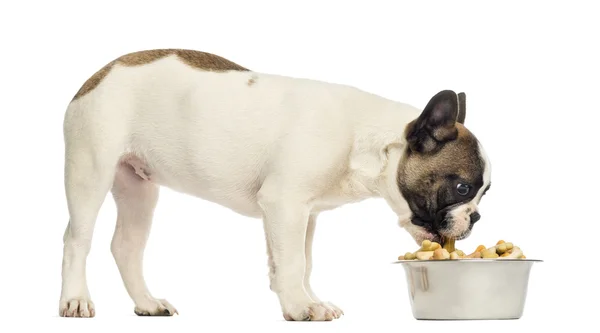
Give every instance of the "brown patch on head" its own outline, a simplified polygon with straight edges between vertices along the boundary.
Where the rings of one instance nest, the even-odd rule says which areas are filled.
[[[210,53],[192,50],[180,49],[156,49],[141,51],[126,54],[112,61],[102,68],[86,81],[73,98],[73,100],[77,99],[93,90],[106,76],[114,66],[116,64],[127,66],[137,66],[150,63],[171,55],[175,55],[185,63],[190,66],[201,70],[217,72],[232,71],[230,70],[241,71],[249,71],[248,69],[241,66],[222,57]]]
[[[425,154],[415,153],[407,149],[401,162],[399,170],[399,182],[402,186],[410,188],[421,193],[425,193],[439,188],[442,182],[449,178],[461,179],[471,184],[475,184],[482,181],[484,162],[479,154],[478,141],[465,127],[458,125],[458,135],[456,139],[446,143],[434,154]]]
[[[399,165],[398,172],[398,186],[403,196],[407,200],[413,214],[412,223],[434,232],[442,228],[444,213],[449,207],[472,200],[483,185],[483,177],[485,162],[480,154],[478,141],[472,133],[457,121],[458,101],[456,96],[453,92],[445,91],[434,96],[418,118],[407,126],[405,133],[407,137],[408,146]],[[467,194],[461,194],[457,189],[459,184],[468,185],[470,189]],[[464,120],[464,113],[461,120]]]

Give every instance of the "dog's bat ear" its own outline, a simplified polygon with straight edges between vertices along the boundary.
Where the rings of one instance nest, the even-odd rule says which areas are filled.
[[[458,94],[458,113],[457,120],[455,120],[459,123],[464,124],[466,115],[466,95],[463,91]]]
[[[446,142],[456,139],[458,135],[458,130],[456,124],[459,114],[459,109],[458,96],[454,91],[448,90],[443,90],[432,97],[422,112],[420,116],[408,125],[406,129],[406,138],[410,148],[413,152],[424,153],[428,153],[438,149]]]

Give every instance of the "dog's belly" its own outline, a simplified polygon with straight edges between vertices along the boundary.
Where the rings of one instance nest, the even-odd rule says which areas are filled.
[[[261,211],[256,200],[256,194],[249,190],[241,189],[229,189],[208,187],[201,181],[195,182],[191,182],[185,185],[174,185],[168,181],[168,177],[160,178],[155,183],[183,193],[218,204],[224,207],[228,208],[237,213],[248,217],[257,218],[261,218]]]
[[[151,154],[143,157],[129,154],[122,160],[131,165],[133,170],[141,178],[172,190],[212,202],[249,217],[257,218],[261,216],[259,207],[256,199],[256,195],[259,183],[255,173],[249,172],[239,177],[227,177],[222,173],[208,171],[191,160],[180,160],[181,164],[163,163]]]
[[[248,217],[257,218],[262,217],[262,212],[257,200],[257,194],[262,182],[258,171],[249,169],[234,177],[223,172],[223,168],[208,171],[204,165],[195,165],[194,160],[183,160],[177,165],[160,163],[152,154],[144,157],[128,154],[121,160],[131,166],[133,171],[141,178],[176,191],[215,203],[228,208],[235,212]],[[350,191],[345,187],[353,180],[345,178],[341,180],[339,184],[335,184],[332,190],[325,193],[321,196],[313,198],[310,204],[312,212],[317,213],[335,209],[346,204],[359,201],[372,196],[365,191]]]

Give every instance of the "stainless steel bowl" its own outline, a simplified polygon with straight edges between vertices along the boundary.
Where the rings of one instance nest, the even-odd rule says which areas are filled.
[[[521,259],[459,259],[455,260],[401,260],[396,262],[404,267],[411,306],[414,318],[421,320],[464,320],[519,319],[523,315],[531,269],[533,264],[543,260]]]

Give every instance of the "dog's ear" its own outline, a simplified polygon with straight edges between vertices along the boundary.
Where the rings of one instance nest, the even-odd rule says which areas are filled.
[[[462,92],[458,94],[458,111],[457,122],[462,124],[464,125],[466,114],[466,93]]]
[[[413,152],[422,153],[429,153],[435,151],[446,142],[456,139],[458,135],[458,130],[456,124],[459,117],[458,96],[454,91],[448,90],[443,90],[432,97],[418,118],[409,124],[406,131],[406,138],[410,148]]]

